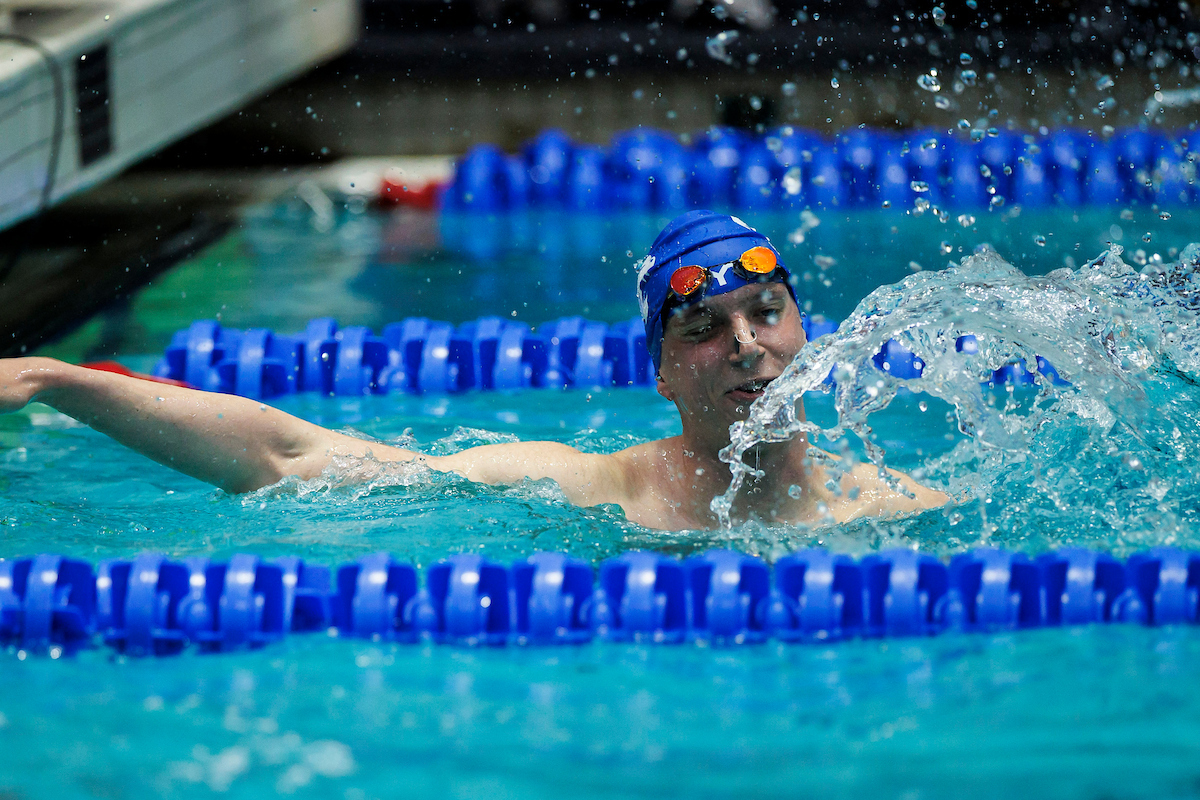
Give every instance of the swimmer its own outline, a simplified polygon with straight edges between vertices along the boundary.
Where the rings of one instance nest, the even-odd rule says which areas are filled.
[[[510,484],[525,479],[553,479],[573,503],[582,506],[617,504],[631,521],[656,529],[707,529],[717,526],[709,501],[727,489],[731,474],[717,453],[729,443],[729,425],[747,417],[750,406],[806,345],[801,315],[780,256],[766,237],[733,216],[694,210],[669,222],[637,269],[637,293],[660,396],[676,405],[682,424],[682,435],[636,446],[609,455],[584,453],[559,442],[520,442],[480,446],[446,456],[429,456],[332,432],[254,400],[150,382],[37,357],[0,360],[0,413],[17,411],[32,401],[43,402],[158,462],[234,493],[248,492],[292,476],[307,480],[321,475],[335,457],[373,458],[385,462],[419,461],[434,470],[455,473],[477,483]],[[862,464],[841,478],[839,492],[830,490],[823,467],[809,457],[806,436],[759,446],[749,454],[763,476],[748,480],[733,505],[732,518],[788,523],[843,522],[866,516],[897,515],[943,505],[949,498],[895,471],[890,475],[905,492],[896,491],[873,464]]]

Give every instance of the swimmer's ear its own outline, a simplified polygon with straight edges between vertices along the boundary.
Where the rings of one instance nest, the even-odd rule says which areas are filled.
[[[669,387],[661,375],[662,374],[656,374],[656,390],[661,396],[671,402],[674,402],[675,398],[675,394]]]

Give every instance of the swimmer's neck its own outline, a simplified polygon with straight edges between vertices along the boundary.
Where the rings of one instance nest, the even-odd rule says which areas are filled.
[[[791,521],[818,516],[818,506],[824,496],[824,471],[808,457],[809,440],[802,435],[785,442],[762,444],[745,453],[742,460],[746,465],[763,473],[761,477],[748,476],[734,502],[732,514],[735,521],[753,518],[769,521]],[[679,441],[684,474],[692,476],[694,513],[698,516],[710,515],[709,506],[712,497],[726,493],[731,479],[730,466],[719,459],[720,448],[690,443],[685,435]]]

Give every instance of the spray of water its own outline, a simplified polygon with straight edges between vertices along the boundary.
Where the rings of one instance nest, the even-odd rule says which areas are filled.
[[[1123,261],[1116,246],[1078,270],[1059,270],[1042,277],[1028,277],[986,246],[942,272],[922,272],[871,293],[835,333],[811,342],[751,409],[748,419],[731,426],[731,443],[720,455],[733,471],[729,490],[714,499],[711,508],[728,530],[733,499],[753,469],[742,458],[753,448],[799,436],[858,437],[869,460],[882,468],[886,454],[873,438],[870,418],[906,389],[939,398],[951,406],[963,439],[953,450],[924,464],[920,471],[959,500],[951,518],[978,509],[980,539],[1011,545],[1047,546],[1072,541],[1122,548],[1175,541],[1200,541],[1197,494],[1190,463],[1200,441],[1200,245],[1190,245],[1176,263],[1137,270]],[[912,351],[925,364],[922,377],[904,381],[878,368],[872,359],[890,338]],[[797,401],[805,393],[823,389],[832,372],[836,423],[824,428],[797,415]],[[994,371],[1015,364],[1029,365],[1035,383],[1027,389],[988,388]]]

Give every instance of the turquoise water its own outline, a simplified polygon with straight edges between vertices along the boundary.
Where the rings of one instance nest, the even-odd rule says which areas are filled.
[[[132,661],[100,649],[58,661],[11,651],[0,658],[0,791],[14,797],[263,796],[637,797],[641,796],[990,797],[1188,797],[1200,794],[1200,693],[1196,689],[1200,630],[1109,627],[818,645],[719,648],[592,644],[573,648],[476,650],[298,637],[253,653]],[[486,488],[448,477],[365,464],[344,464],[329,478],[233,497],[147,461],[42,406],[0,419],[0,517],[7,554],[59,551],[95,561],[155,548],[174,555],[296,554],[332,564],[385,548],[420,565],[468,549],[508,562],[535,550],[567,550],[593,561],[639,546],[682,555],[723,543],[769,556],[814,542],[855,553],[908,542],[947,555],[986,540],[1034,552],[1069,541],[1123,552],[1168,540],[1197,545],[1191,445],[1199,442],[1200,397],[1184,367],[1139,372],[1149,433],[1031,410],[1036,390],[987,393],[982,401],[1050,432],[994,459],[972,448],[946,401],[905,392],[869,419],[890,466],[921,470],[968,501],[903,522],[805,529],[745,525],[726,532],[652,532],[626,522],[617,509],[571,508],[551,483]],[[230,238],[135,298],[120,356],[144,367],[174,329],[218,312],[229,325],[295,330],[320,313],[371,326],[418,314],[459,321],[486,313],[512,314],[533,323],[576,310],[610,322],[635,314],[626,252],[644,249],[658,221],[535,218],[496,221],[502,236],[470,243],[462,229],[427,218],[346,212],[332,232],[318,231],[294,204],[254,209]],[[785,251],[813,312],[843,319],[875,287],[960,257],[985,240],[1032,275],[1100,254],[1116,225],[1151,256],[1200,238],[1200,215],[1176,213],[1168,222],[1143,209],[1130,221],[1111,211],[983,219],[971,228],[893,213],[824,214],[815,228],[796,217],[759,220],[776,241],[806,237]],[[437,452],[505,438],[554,439],[602,453],[673,433],[679,425],[672,406],[643,389],[595,392],[484,394],[449,397],[287,398],[279,406],[314,422]],[[815,393],[806,399],[809,415],[827,430],[839,420],[835,397]],[[58,346],[63,355],[88,350],[94,326]],[[864,444],[849,435],[846,447],[861,455]],[[1054,480],[1035,480],[1051,466],[1060,469]]]

